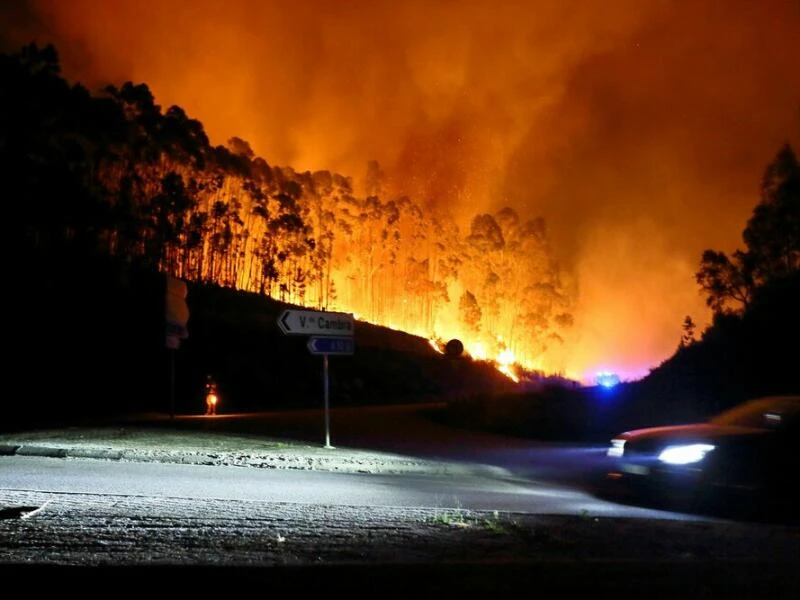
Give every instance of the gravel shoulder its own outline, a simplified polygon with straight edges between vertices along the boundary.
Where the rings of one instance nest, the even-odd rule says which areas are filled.
[[[47,429],[9,434],[0,434],[0,455],[7,454],[156,462],[284,469],[323,470],[356,473],[461,473],[481,466],[418,458],[394,453],[308,443],[300,441],[228,432],[215,432],[136,426],[107,426],[103,427],[75,427],[64,429]]]

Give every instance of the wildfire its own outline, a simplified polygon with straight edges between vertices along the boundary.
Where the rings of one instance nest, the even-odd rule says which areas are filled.
[[[465,341],[459,337],[449,338],[447,339],[458,339],[463,345],[465,353],[473,360],[484,361],[494,365],[497,370],[515,383],[521,382],[519,371],[538,371],[538,369],[527,368],[519,362],[513,351],[506,347],[502,337],[498,336],[495,340],[496,351],[491,352],[485,343],[477,339]],[[373,323],[398,331],[403,331],[426,338],[431,348],[440,354],[445,354],[446,343],[441,335],[425,335],[407,331],[393,323],[386,325],[378,323]],[[359,319],[358,315],[354,314],[355,318]]]
[[[752,186],[778,131],[795,131],[797,111],[791,101],[799,87],[796,2],[752,2],[746,10],[723,10],[720,3],[584,3],[576,20],[572,3],[541,0],[536,19],[529,19],[530,3],[463,3],[455,20],[447,3],[361,3],[252,1],[175,3],[116,0],[29,1],[3,13],[8,40],[26,44],[33,36],[54,40],[62,54],[64,73],[92,89],[129,79],[149,85],[162,107],[181,106],[201,122],[215,145],[242,134],[264,162],[295,167],[259,170],[255,181],[292,186],[249,193],[254,183],[223,172],[192,174],[200,185],[197,199],[208,232],[187,251],[157,243],[176,264],[159,265],[179,277],[260,293],[302,306],[361,313],[372,322],[427,338],[460,339],[470,356],[518,374],[534,370],[594,382],[596,369],[610,359],[622,381],[640,377],[674,350],[684,315],[709,315],[691,277],[702,247],[737,245],[742,221],[753,206]],[[555,306],[565,295],[543,271],[552,258],[540,249],[552,246],[568,259],[581,295],[580,306]],[[285,211],[297,204],[309,230],[281,232],[279,224],[300,222]],[[136,173],[152,198],[159,179],[140,164]],[[439,215],[429,219],[428,206],[456,214],[462,235]],[[185,35],[168,35],[178,22],[199,39],[214,39],[213,50]],[[506,202],[521,214],[518,222],[505,218],[488,223]],[[715,215],[714,238],[705,240],[707,225],[698,215]],[[686,198],[703,199],[697,211],[686,210]],[[494,348],[498,332],[507,340],[507,349]],[[342,185],[364,179],[368,191]],[[563,326],[567,312],[576,318],[568,333]],[[709,41],[707,22],[715,22],[714,38]],[[113,164],[106,181],[122,171]],[[698,68],[685,69],[690,57]]]
[[[513,369],[516,361],[513,353],[509,350],[505,349],[497,356],[496,363],[499,371],[507,376],[515,382],[518,383],[520,380]]]
[[[510,350],[506,349],[502,351],[495,357],[491,358],[487,352],[484,345],[481,342],[467,343],[462,342],[466,352],[472,359],[486,361],[494,365],[498,371],[516,383],[520,383],[520,378],[516,371],[521,368],[517,363],[515,356]],[[444,345],[439,337],[434,336],[427,339],[430,345],[437,353],[445,354]]]

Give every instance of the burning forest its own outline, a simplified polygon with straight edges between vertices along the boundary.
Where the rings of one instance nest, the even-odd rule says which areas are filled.
[[[759,178],[778,147],[798,142],[800,15],[794,2],[733,0],[727,3],[614,0],[602,3],[554,0],[507,2],[424,0],[336,3],[325,0],[232,0],[226,3],[176,0],[22,0],[0,4],[0,36],[8,133],[3,166],[24,193],[13,196],[29,242],[39,249],[68,239],[122,260],[141,262],[185,280],[211,282],[318,309],[351,312],[362,320],[424,336],[437,346],[457,337],[472,356],[492,360],[513,378],[526,371],[553,374],[592,384],[605,372],[626,381],[642,378],[677,350],[688,317],[700,336],[715,316],[695,278],[707,248],[734,251],[759,195]]]
[[[471,357],[495,362],[514,379],[518,370],[558,374],[563,332],[571,326],[570,295],[560,280],[557,265],[550,252],[544,220],[524,221],[509,207],[492,214],[475,214],[469,230],[462,233],[450,215],[435,211],[409,197],[392,197],[384,188],[379,164],[370,162],[361,181],[326,171],[297,173],[290,167],[271,166],[240,138],[232,138],[226,146],[211,146],[200,122],[190,118],[177,105],[162,111],[145,84],[108,87],[102,95],[94,95],[61,79],[56,49],[31,46],[3,59],[4,78],[18,96],[14,111],[20,118],[11,140],[20,149],[49,127],[47,146],[31,147],[48,169],[57,161],[72,193],[48,188],[53,179],[37,177],[24,153],[17,171],[29,174],[37,210],[23,216],[27,241],[36,251],[53,250],[72,243],[134,264],[145,264],[178,278],[262,294],[293,304],[325,310],[353,313],[358,319],[429,338],[442,349],[447,341],[458,337]]]

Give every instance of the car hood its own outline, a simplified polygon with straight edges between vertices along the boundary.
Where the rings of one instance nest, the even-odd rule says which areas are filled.
[[[615,437],[615,439],[623,439],[627,442],[654,444],[665,442],[671,443],[675,442],[679,443],[684,442],[718,440],[726,438],[759,435],[765,433],[764,429],[735,426],[727,426],[708,423],[653,427],[627,431]]]

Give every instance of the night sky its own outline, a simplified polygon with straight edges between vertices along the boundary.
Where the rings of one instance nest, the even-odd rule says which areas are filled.
[[[176,103],[204,124],[213,144],[223,144],[234,135],[247,140],[268,163],[302,170],[330,170],[360,179],[369,160],[377,160],[387,174],[392,195],[405,193],[460,216],[464,228],[475,214],[512,206],[524,217],[545,217],[554,251],[579,296],[573,369],[613,369],[626,376],[639,376],[672,354],[679,343],[683,318],[689,314],[702,327],[710,317],[694,278],[704,248],[731,251],[742,245],[741,232],[757,201],[762,172],[785,142],[800,147],[800,3],[796,0],[537,0],[525,1],[365,0],[344,1],[206,0],[55,0],[0,2],[2,50],[14,50],[31,41],[56,44],[66,78],[93,88],[130,81],[147,83],[164,109]]]

